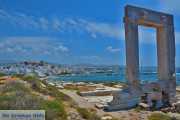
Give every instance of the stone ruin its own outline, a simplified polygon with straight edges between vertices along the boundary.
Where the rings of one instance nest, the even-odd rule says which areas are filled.
[[[118,93],[114,93],[112,101],[104,108],[107,110],[114,110],[127,109],[135,106],[142,102],[142,99],[148,106],[161,107],[165,106],[170,105],[175,102],[176,88],[175,65],[175,37],[174,30],[173,15],[168,14],[154,11],[142,8],[127,5],[125,8],[125,15],[124,20],[125,28],[126,50],[126,65],[127,69],[126,71],[129,89],[125,89]],[[157,39],[158,73],[158,82],[152,83],[142,85],[139,80],[139,57],[138,34],[138,25],[144,25],[142,26],[152,27],[156,28]]]

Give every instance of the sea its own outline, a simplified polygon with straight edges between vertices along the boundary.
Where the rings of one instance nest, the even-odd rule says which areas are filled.
[[[56,82],[58,82],[57,83],[62,81],[69,82],[86,82],[103,83],[108,83],[112,82],[121,83],[127,83],[127,77],[126,79],[125,69],[121,69],[119,72],[111,73],[99,73],[81,74],[68,74],[64,75],[52,76],[49,77],[49,81]],[[154,82],[158,80],[158,75],[156,71],[156,69],[143,68],[141,69],[140,70],[139,79],[141,82],[142,83],[147,83]],[[176,72],[176,80],[177,85],[180,85],[180,69],[177,69]]]

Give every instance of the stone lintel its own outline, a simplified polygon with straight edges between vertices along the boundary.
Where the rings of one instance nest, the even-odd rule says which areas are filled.
[[[125,16],[123,20],[125,24],[126,23],[133,23],[133,24],[145,26],[150,27],[160,28],[164,27],[168,27],[171,26],[169,27],[174,26],[172,24],[162,23],[164,24],[160,23],[155,23],[155,22],[142,19],[138,19],[136,20],[126,17]]]
[[[136,24],[148,26],[157,27],[167,25],[173,25],[173,15],[168,14],[160,12],[155,12],[157,11],[150,10],[143,8],[136,7],[128,5],[125,8],[125,21],[123,22],[135,22]]]

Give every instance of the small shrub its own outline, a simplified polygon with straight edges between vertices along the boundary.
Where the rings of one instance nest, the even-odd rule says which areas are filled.
[[[160,89],[158,88],[153,88],[153,91],[156,92],[160,92]]]
[[[84,108],[77,107],[77,109],[78,113],[83,117],[81,118],[88,119],[90,118],[90,114],[88,110]]]
[[[155,113],[151,114],[148,118],[148,120],[171,120],[173,119],[169,116],[165,114],[159,113]]]
[[[19,74],[13,74],[12,77],[23,78],[24,76],[25,75]]]
[[[24,86],[26,85],[23,83],[18,82],[20,81],[12,81],[10,82],[9,82],[4,85],[0,87],[0,93],[16,92],[17,91],[30,92],[30,88]]]
[[[98,116],[94,110],[92,110],[94,111],[83,108],[77,107],[76,109],[81,116],[83,118],[89,120],[101,120],[99,116]]]
[[[45,93],[43,94],[47,94],[51,96],[56,98],[58,100],[67,101],[71,101],[72,99],[70,97],[59,91],[59,89],[53,86],[49,85],[47,85],[47,87],[45,91],[44,90]]]
[[[60,97],[62,97],[61,92],[57,91],[52,95],[56,95],[56,93],[59,98],[55,98],[55,100],[51,101],[45,100],[41,97],[33,93],[33,90],[25,84],[20,82],[14,81],[7,83],[3,86],[0,87],[0,109],[3,110],[35,110],[44,109],[46,112],[46,120],[66,120],[67,115],[66,114],[63,102],[62,102]],[[54,92],[55,91],[49,91],[49,90],[50,89],[46,90],[53,93]]]
[[[2,77],[6,75],[5,73],[0,72],[0,77]]]
[[[134,110],[137,112],[144,111],[146,109],[139,106],[137,106]]]
[[[30,84],[32,89],[37,90],[35,91],[40,91],[42,89],[41,82],[42,81],[38,80],[40,79],[35,76],[31,76],[29,75],[27,76],[23,76],[22,79]]]
[[[22,91],[13,91],[15,92],[11,92],[7,94],[1,94],[0,99],[0,108],[4,110],[27,110],[25,109],[30,110],[38,109],[40,108],[40,104],[42,100],[41,98],[34,95],[33,94]]]
[[[78,105],[75,101],[71,100],[69,103],[69,106],[72,108],[77,108],[78,106]]]
[[[41,108],[46,110],[46,120],[55,120],[57,119],[60,120],[58,119],[62,120],[60,119],[65,120],[66,120],[67,116],[66,111],[65,113],[64,105],[60,102],[55,100],[53,101],[45,101],[42,106],[43,107]],[[54,118],[56,119],[51,119]]]
[[[79,90],[77,90],[76,93],[77,94],[81,96],[81,94]]]

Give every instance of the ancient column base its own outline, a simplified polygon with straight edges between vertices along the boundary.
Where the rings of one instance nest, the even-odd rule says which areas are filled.
[[[120,91],[122,92],[114,93],[113,95],[113,99],[109,104],[108,102],[108,107],[107,105],[104,109],[108,111],[121,110],[128,109],[132,108],[136,106],[140,103],[140,96],[138,95],[133,94],[135,95],[133,95],[128,92]]]

